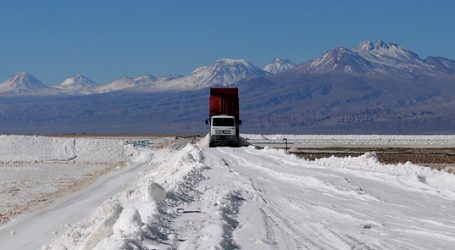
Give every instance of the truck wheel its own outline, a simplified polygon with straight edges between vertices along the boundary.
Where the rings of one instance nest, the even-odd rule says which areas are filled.
[[[209,147],[213,147],[214,146],[213,143],[209,142]]]

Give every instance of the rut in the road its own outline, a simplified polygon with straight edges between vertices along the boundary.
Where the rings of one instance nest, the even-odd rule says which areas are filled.
[[[235,249],[239,249],[240,247],[233,238],[233,234],[234,230],[238,227],[239,223],[236,217],[244,200],[240,193],[241,192],[232,192],[228,196],[224,198],[227,202],[226,206],[221,209],[223,219],[225,223],[223,227],[223,240],[220,245],[225,249],[230,250]]]

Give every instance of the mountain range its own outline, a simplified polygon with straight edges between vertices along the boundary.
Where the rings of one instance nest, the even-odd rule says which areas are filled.
[[[0,84],[0,95],[48,95],[71,94],[91,94],[104,93],[124,90],[129,91],[145,91],[149,92],[164,91],[181,91],[201,89],[215,85],[229,86],[237,84],[241,80],[270,76],[274,74],[283,72],[296,66],[288,59],[275,59],[269,64],[267,64],[263,70],[243,59],[232,59],[226,58],[218,60],[210,65],[196,68],[190,75],[186,76],[171,74],[157,77],[153,75],[149,74],[134,77],[128,76],[122,77],[111,82],[101,85],[80,74],[75,75],[70,77],[59,84],[53,86],[44,84],[31,74],[26,72],[21,72],[13,74],[4,82]]]
[[[242,132],[267,133],[385,133],[393,134],[426,133],[434,134],[455,132],[455,61],[447,58],[431,56],[423,59],[413,52],[394,43],[366,41],[351,49],[342,47],[331,49],[319,57],[297,65],[286,59],[274,59],[262,69],[242,59],[221,59],[210,65],[197,68],[190,75],[184,76],[171,75],[159,77],[148,75],[133,77],[123,77],[101,86],[80,75],[74,76],[55,86],[45,85],[28,73],[16,73],[0,85],[0,131],[7,133],[173,133],[203,133],[207,128],[201,124],[207,114],[208,86],[236,86],[240,88]]]

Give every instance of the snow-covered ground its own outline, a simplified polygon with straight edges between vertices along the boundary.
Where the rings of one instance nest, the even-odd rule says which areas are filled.
[[[45,163],[41,162],[37,163],[3,163],[0,163],[0,181],[1,185],[0,190],[0,224],[26,211],[39,209],[50,203],[57,198],[69,193],[73,192],[93,181],[98,177],[121,165],[120,163],[116,164],[72,163]]]
[[[0,247],[9,249],[233,249],[454,249],[455,242],[455,175],[410,164],[398,165],[382,165],[372,152],[359,157],[337,158],[333,157],[311,161],[300,159],[281,150],[267,148],[260,150],[253,147],[235,148],[208,148],[206,139],[196,144],[180,145],[163,149],[126,146],[127,166],[107,174],[88,187],[57,201],[42,211],[23,216],[0,227]]]
[[[66,194],[71,193],[92,182],[98,177],[122,165],[126,157],[124,142],[119,139],[101,139],[71,138],[24,136],[9,136],[1,135],[0,140],[0,184],[0,224],[21,213],[42,208],[56,199]]]
[[[124,145],[126,139],[114,139],[74,138],[54,137],[32,136],[20,136],[16,135],[12,136],[4,135],[0,135],[0,161],[5,162],[14,162],[61,161],[90,162],[117,162],[125,160],[125,149]]]

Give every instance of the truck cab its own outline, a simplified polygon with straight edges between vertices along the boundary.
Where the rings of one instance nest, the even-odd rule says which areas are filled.
[[[239,146],[239,138],[236,133],[237,129],[237,122],[235,116],[221,115],[217,115],[211,117],[209,121],[210,131],[209,135],[210,139],[210,146],[223,145],[230,145]]]

